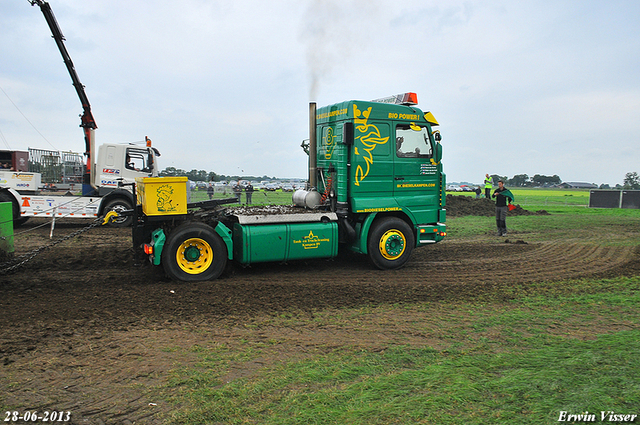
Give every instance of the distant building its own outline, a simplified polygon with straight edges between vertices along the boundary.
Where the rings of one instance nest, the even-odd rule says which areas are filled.
[[[559,184],[554,187],[559,187],[569,189],[567,188],[588,189],[598,189],[598,185],[592,183],[580,182],[563,182]]]

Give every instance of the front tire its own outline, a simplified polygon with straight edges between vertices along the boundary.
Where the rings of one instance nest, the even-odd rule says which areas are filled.
[[[396,269],[402,267],[409,259],[415,244],[415,238],[411,227],[404,221],[395,217],[388,217],[376,222],[370,232],[367,246],[369,258],[373,265],[380,269]]]
[[[227,262],[227,248],[221,237],[209,226],[203,223],[195,222],[188,222],[179,226],[171,232],[164,246],[162,253],[162,264],[167,275],[175,280],[190,282],[213,280],[219,277],[225,269]]]

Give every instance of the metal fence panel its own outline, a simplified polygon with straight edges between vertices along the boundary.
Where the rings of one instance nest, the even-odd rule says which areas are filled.
[[[598,208],[617,208],[640,209],[640,190],[591,190],[590,192],[589,207]]]
[[[40,173],[42,183],[66,183],[71,184],[78,183],[82,183],[83,173],[84,168],[83,155],[78,153],[54,151],[29,148],[29,171],[32,172]]]
[[[620,190],[590,190],[589,207],[591,208],[620,208]]]
[[[634,190],[630,190],[626,191],[623,191],[622,194],[621,208],[636,209],[640,209],[640,191]]]

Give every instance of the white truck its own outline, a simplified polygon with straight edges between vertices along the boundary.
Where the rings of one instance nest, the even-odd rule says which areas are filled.
[[[83,196],[72,195],[74,184],[64,183],[54,187],[55,183],[43,182],[41,173],[29,172],[25,163],[34,164],[33,160],[24,161],[26,152],[0,151],[0,163],[9,168],[0,168],[0,202],[12,202],[14,223],[21,224],[30,217],[52,217],[97,218],[112,210],[120,212],[132,209],[135,203],[130,187],[137,177],[158,177],[157,158],[160,154],[151,144],[151,140],[147,139],[146,146],[126,144],[104,144],[99,147],[97,161],[91,168],[90,179],[91,183],[89,191],[83,184]],[[117,219],[112,225],[117,226],[127,226],[131,224],[132,216],[125,216]],[[66,194],[62,194],[56,190],[58,186],[67,188]]]

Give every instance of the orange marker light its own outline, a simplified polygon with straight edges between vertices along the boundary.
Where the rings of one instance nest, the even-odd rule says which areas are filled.
[[[153,246],[152,246],[148,244],[144,244],[144,250],[145,254],[149,255],[153,254]]]
[[[412,92],[408,92],[410,93],[406,93],[405,96],[406,97],[403,103],[404,104],[410,104],[417,105],[418,103],[417,98],[417,94]]]

